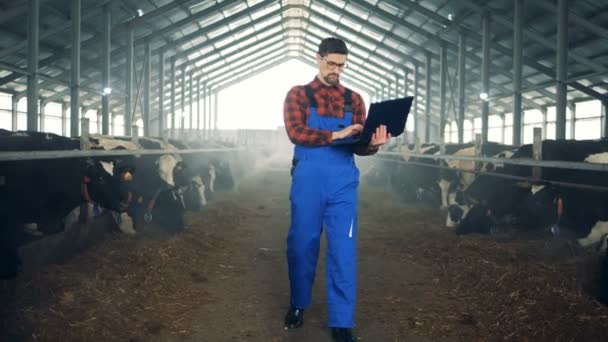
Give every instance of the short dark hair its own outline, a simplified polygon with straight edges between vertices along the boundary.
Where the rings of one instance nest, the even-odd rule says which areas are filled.
[[[332,53],[342,54],[347,55],[348,51],[347,47],[344,41],[337,38],[331,37],[323,39],[319,45],[318,50],[318,54],[321,56],[325,56]]]

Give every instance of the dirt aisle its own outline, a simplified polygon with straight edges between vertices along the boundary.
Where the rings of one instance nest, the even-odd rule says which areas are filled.
[[[188,214],[186,231],[172,237],[144,231],[137,238],[118,234],[64,263],[22,276],[17,281],[17,293],[2,310],[9,324],[0,336],[2,341],[264,341],[330,341],[326,324],[324,243],[319,261],[311,308],[305,314],[304,327],[284,332],[282,322],[287,307],[289,289],[285,251],[285,241],[289,224],[289,170],[275,170],[243,180],[238,192],[219,195],[202,213]],[[608,310],[583,293],[580,285],[588,264],[586,255],[575,255],[569,242],[557,239],[517,240],[483,236],[458,237],[443,227],[444,217],[436,210],[406,207],[385,193],[363,186],[360,191],[358,279],[357,334],[361,341],[567,341],[571,340],[602,341],[608,334]]]
[[[317,271],[317,277],[313,291],[313,305],[305,314],[305,323],[303,328],[285,332],[281,326],[288,302],[289,290],[285,252],[285,240],[290,220],[288,194],[290,180],[284,172],[276,171],[247,180],[241,185],[239,194],[223,195],[219,205],[230,203],[247,210],[248,215],[242,217],[237,227],[226,228],[222,233],[222,237],[230,242],[226,249],[212,259],[219,264],[219,276],[208,277],[205,289],[216,301],[192,313],[191,319],[192,334],[185,339],[191,341],[330,341],[326,323],[327,319],[325,299],[325,245],[324,241]],[[434,293],[419,292],[419,288],[432,280],[423,267],[413,262],[404,264],[401,260],[390,259],[384,252],[398,241],[380,231],[375,232],[365,227],[378,223],[378,219],[370,216],[370,210],[377,210],[377,205],[399,206],[392,199],[376,193],[377,198],[367,199],[363,195],[359,247],[359,303],[357,315],[357,336],[363,341],[426,341],[431,339],[412,336],[406,327],[399,327],[393,316],[397,311],[412,310],[410,303],[425,303],[433,300]],[[167,339],[169,335],[163,335],[154,340],[162,341]],[[436,337],[432,340],[450,340]],[[385,212],[392,212],[389,206]]]

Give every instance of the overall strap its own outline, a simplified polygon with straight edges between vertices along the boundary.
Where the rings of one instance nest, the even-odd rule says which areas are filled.
[[[352,92],[350,89],[346,88],[345,87],[344,102],[344,112],[352,112]]]
[[[316,99],[315,100],[313,89],[309,86],[311,85],[305,85],[305,92],[307,97],[309,101],[309,107],[313,108],[311,107],[317,108],[318,106]]]

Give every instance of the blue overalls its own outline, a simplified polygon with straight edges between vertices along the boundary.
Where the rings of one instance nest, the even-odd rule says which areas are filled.
[[[294,151],[294,165],[290,195],[291,207],[291,225],[287,240],[287,253],[291,291],[291,303],[295,308],[307,309],[311,302],[311,294],[320,246],[320,237],[324,223],[327,243],[326,262],[326,281],[329,322],[329,327],[353,328],[356,297],[356,248],[357,226],[357,189],[359,182],[359,171],[356,167],[351,149],[349,145],[312,147],[296,145]],[[307,85],[306,92],[310,102],[308,127],[314,129],[338,131],[352,124],[351,91],[347,89],[345,99],[344,118],[325,117],[317,115],[317,105],[311,90]]]

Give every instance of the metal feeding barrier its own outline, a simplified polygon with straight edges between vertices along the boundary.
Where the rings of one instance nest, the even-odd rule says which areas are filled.
[[[211,152],[239,152],[243,150],[242,148],[209,148],[195,149],[173,150],[169,152],[165,150],[150,150],[144,149],[132,151],[124,150],[90,150],[89,141],[89,120],[84,117],[81,122],[80,150],[65,150],[43,151],[28,151],[0,152],[0,161],[11,161],[34,160],[69,158],[96,157],[115,156],[129,156],[152,155],[161,155],[169,153],[174,154],[213,153]],[[137,143],[138,138],[137,133],[137,126],[134,126],[134,136],[131,141]]]
[[[542,176],[542,168],[554,168],[575,170],[594,171],[604,172],[608,171],[608,164],[596,164],[580,162],[558,161],[554,161],[542,160],[542,128],[534,128],[533,158],[519,158],[515,159],[509,158],[481,157],[446,155],[442,154],[434,155],[429,155],[417,153],[409,153],[408,155],[415,158],[439,160],[452,160],[471,161],[477,163],[507,164],[532,167],[532,175],[528,177],[510,175],[496,172],[481,171],[477,166],[473,169],[454,168],[437,164],[430,164],[414,161],[408,161],[400,159],[384,158],[382,156],[402,156],[401,152],[379,152],[375,158],[381,160],[407,165],[412,165],[442,169],[447,170],[480,174],[533,183],[538,182],[586,190],[601,191],[608,191],[608,187],[578,183],[565,182],[545,179]],[[479,155],[481,138],[480,135],[476,135],[476,154]],[[420,150],[419,143],[416,142],[415,152]],[[442,148],[443,153],[446,151]]]

